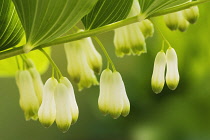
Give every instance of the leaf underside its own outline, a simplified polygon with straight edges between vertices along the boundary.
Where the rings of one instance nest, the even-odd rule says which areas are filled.
[[[0,3],[0,51],[5,50],[18,44],[22,38],[24,34],[24,30],[23,29],[20,21],[14,6],[11,0],[1,0]]]
[[[133,1],[134,0],[99,0],[90,13],[83,18],[82,21],[86,29],[87,30],[92,29],[116,22],[118,21],[126,18],[131,8]]]
[[[173,7],[184,3],[189,2],[189,0],[139,0],[140,5],[141,9],[141,13],[146,14],[144,15],[149,16],[155,13],[155,12],[159,12],[159,11]]]
[[[13,57],[2,60],[0,60],[0,67],[1,65],[0,73],[0,77],[10,77],[15,76],[16,73],[18,69],[16,58],[17,58],[20,66],[24,65],[23,64],[23,62],[20,56],[16,56],[18,57]],[[27,58],[30,58],[34,63],[37,69],[41,74],[45,72],[46,72],[47,68],[48,70],[49,63],[48,59],[38,50],[34,51],[33,51],[27,54],[26,53]],[[51,50],[50,48],[46,48],[45,50],[50,56]]]
[[[92,8],[95,4],[96,4],[97,0],[13,0],[14,3],[21,21],[24,28],[25,29],[26,37],[27,44],[34,47],[51,41],[62,35],[68,31],[86,15]]]

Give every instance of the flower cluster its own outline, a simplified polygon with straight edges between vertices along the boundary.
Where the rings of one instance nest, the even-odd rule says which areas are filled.
[[[20,105],[25,115],[26,121],[31,119],[35,120],[39,119],[40,123],[45,127],[49,127],[56,121],[57,126],[62,132],[66,132],[70,127],[73,124],[78,120],[79,111],[75,96],[73,87],[71,83],[67,78],[62,76],[62,74],[54,62],[44,50],[40,48],[43,53],[49,60],[52,66],[52,77],[47,80],[45,84],[43,84],[40,75],[32,61],[23,55],[21,57],[23,61],[23,67],[21,70],[20,66],[16,76],[16,82],[19,89],[20,97]],[[124,117],[128,115],[130,111],[130,103],[126,91],[124,83],[120,74],[116,69],[112,61],[101,42],[95,37],[96,43],[97,41],[107,59],[107,68],[101,72],[102,68],[102,58],[98,51],[96,50],[90,37],[74,41],[64,44],[65,51],[67,59],[67,70],[71,78],[78,86],[79,91],[85,88],[100,84],[98,103],[99,110],[105,115],[110,115],[115,119],[122,115]],[[150,20],[146,19],[143,21],[115,29],[114,43],[117,56],[121,57],[125,55],[139,55],[142,53],[146,53],[146,46],[145,39],[149,37],[153,36],[154,30],[153,24]],[[163,49],[158,53],[155,59],[153,72],[151,81],[152,89],[155,93],[160,93],[164,87],[165,81],[170,90],[175,90],[179,83],[178,60],[175,50],[170,46],[165,53]],[[165,21],[168,27],[172,30],[178,29],[184,31],[187,27],[189,23],[194,23],[198,17],[198,8],[192,7],[183,11],[170,14],[165,17]],[[138,0],[134,0],[133,5],[128,17],[131,17],[137,15],[141,12]],[[101,73],[100,81],[99,83],[95,75]],[[112,66],[112,70],[109,69],[110,65]],[[83,32],[83,30],[79,30],[78,32]],[[163,36],[166,42],[168,41]]]
[[[124,57],[122,56],[127,55],[133,54],[134,55],[139,55],[147,52],[146,48],[146,44],[145,39],[149,37],[153,36],[154,30],[154,28],[152,22],[149,20],[147,19],[140,22],[131,24],[126,26],[115,29],[114,43],[116,50],[116,55],[120,57]],[[140,14],[140,8],[139,4],[137,0],[134,0],[131,10],[127,18],[135,16],[139,14]]]
[[[26,120],[30,120],[31,119],[35,120],[39,119],[39,120],[46,128],[52,125],[55,120],[57,125],[61,131],[65,132],[69,129],[70,125],[77,121],[79,112],[75,97],[73,88],[69,80],[64,77],[60,77],[59,81],[52,77],[53,78],[48,79],[44,85],[42,81],[39,73],[36,69],[35,66],[31,60],[27,58],[24,58],[24,70],[18,70],[16,76],[16,82],[19,89],[20,97],[20,106],[24,112]]]
[[[164,19],[165,23],[170,30],[176,30],[178,29],[183,32],[188,28],[189,24],[194,24],[197,20],[199,16],[199,11],[198,6],[194,6],[187,9],[173,13],[169,14],[164,16]]]
[[[166,52],[166,54],[162,51],[158,52],[158,53],[155,59],[154,66],[151,83],[153,91],[158,94],[159,93],[161,92],[164,86],[165,80],[165,68],[166,70],[166,83],[170,90],[175,90],[178,85],[179,81],[178,63],[178,61],[176,53],[174,49],[170,47],[169,47]],[[167,70],[166,68],[167,65]]]
[[[40,105],[42,101],[43,89],[43,84],[41,78],[32,61],[28,59],[27,60],[27,68],[24,70],[18,70],[16,74],[16,82],[19,89],[20,97],[20,98],[19,102],[21,107],[24,112],[26,120],[31,120],[29,119],[37,120],[38,118],[38,110]]]

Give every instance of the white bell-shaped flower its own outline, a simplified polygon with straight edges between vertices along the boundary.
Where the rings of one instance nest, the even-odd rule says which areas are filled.
[[[68,80],[67,78],[63,77],[61,78],[60,79],[60,83],[58,83],[55,89],[55,94],[56,112],[56,123],[58,127],[62,132],[66,132],[69,128],[72,123],[75,123],[78,117],[78,113],[79,113],[77,105],[74,94],[74,92],[73,88],[71,84]]]
[[[192,24],[194,24],[197,20],[199,17],[199,10],[198,6],[195,6],[191,7],[187,9],[183,10],[184,17],[187,19],[185,20],[187,20]]]
[[[56,85],[55,94],[56,111],[56,123],[58,127],[62,132],[66,132],[69,128],[71,124],[72,120],[72,116],[70,106],[70,94],[68,92],[68,88],[62,83],[58,83],[57,87]]]
[[[39,120],[43,126],[48,127],[52,125],[55,120],[56,116],[56,106],[54,98],[54,94],[55,88],[56,87],[58,83],[56,79],[54,78],[49,78],[46,82],[44,86],[44,91],[42,103],[39,109],[38,114]]]
[[[72,124],[76,122],[78,118],[79,114],[79,111],[76,100],[73,87],[71,83],[66,77],[62,77],[60,80],[60,82],[64,84],[68,89],[68,94],[70,94],[70,101],[71,99],[70,103],[70,107],[72,116]]]
[[[85,87],[89,87],[92,85],[97,85],[98,83],[98,82],[95,75],[93,70],[90,67],[87,60],[87,55],[86,57],[84,46],[85,48],[87,44],[80,40],[76,41],[75,41],[64,44],[64,46],[67,58],[68,65],[67,67],[69,75],[71,76],[76,83],[78,83],[79,90],[81,90]]]
[[[119,72],[112,72],[111,70],[107,69],[102,72],[100,82],[100,92],[98,102],[99,108],[102,113],[106,115],[106,114],[110,114],[112,117],[116,119],[117,118],[121,115],[126,116],[129,114],[130,109],[130,105],[125,89],[125,87],[120,74]]]
[[[161,92],[164,86],[165,80],[165,74],[166,60],[166,56],[164,52],[162,51],[160,51],[156,56],[154,64],[153,72],[151,82],[152,90],[157,94]]]
[[[171,90],[175,90],[178,85],[179,81],[178,63],[178,59],[176,53],[174,49],[170,47],[170,48],[167,49],[166,54],[167,68],[166,77],[166,81],[167,85]]]
[[[20,106],[24,112],[25,116],[25,119],[28,120],[32,119],[34,120],[38,119],[38,115],[39,103],[38,99],[36,95],[34,86],[32,77],[29,71],[27,70],[19,70],[16,75],[16,82],[19,90],[20,96],[20,101],[19,99]]]

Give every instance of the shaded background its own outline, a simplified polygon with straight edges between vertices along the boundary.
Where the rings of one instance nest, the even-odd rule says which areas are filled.
[[[154,37],[147,39],[147,45],[148,53],[144,54],[139,57],[135,56],[127,56],[121,59],[115,56],[113,42],[113,32],[106,33],[98,36],[106,47],[118,70],[121,74],[123,78],[131,105],[131,112],[126,118],[122,117],[115,120],[108,116],[104,117],[99,111],[97,105],[99,90],[98,86],[85,89],[81,92],[77,91],[76,85],[74,85],[77,100],[80,111],[80,115],[76,124],[71,126],[70,130],[64,134],[58,130],[55,124],[49,128],[45,128],[37,121],[25,121],[23,113],[19,106],[19,93],[14,78],[0,78],[0,140],[43,140],[47,139],[54,140],[91,140],[95,139],[106,140],[180,140],[210,140],[210,81],[210,51],[209,47],[210,37],[210,23],[209,12],[210,4],[208,3],[200,6],[200,17],[198,21],[195,25],[191,25],[185,34],[178,31],[172,32],[164,26],[162,17],[153,19],[155,26],[158,26],[171,44],[175,49],[177,53],[179,61],[180,83],[177,89],[174,91],[169,90],[166,85],[161,93],[157,95],[152,92],[150,83],[153,69],[153,65],[156,54],[161,49],[162,39],[156,30]],[[64,74],[67,76],[66,67],[66,60],[64,56],[64,51],[62,46],[53,47],[52,56],[55,61]],[[52,71],[48,70],[42,77],[45,82],[50,76]],[[102,53],[99,47],[96,44],[96,48]],[[104,68],[106,65],[106,61],[104,61]]]

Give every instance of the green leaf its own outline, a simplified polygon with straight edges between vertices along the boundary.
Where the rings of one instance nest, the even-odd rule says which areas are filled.
[[[139,0],[139,1],[141,8],[141,13],[147,15],[145,16],[149,16],[155,13],[155,12],[159,12],[159,11],[173,7],[184,3],[189,2],[189,0]]]
[[[25,45],[25,52],[29,51],[33,48],[42,44],[53,40],[59,37],[68,31],[86,15],[92,8],[96,3],[99,0],[13,0],[14,3],[23,26],[25,30],[26,34],[27,45]]]
[[[83,18],[82,20],[86,29],[87,30],[92,29],[116,22],[118,21],[126,18],[131,8],[133,1],[134,0],[99,0],[90,13]]]
[[[15,76],[16,73],[18,69],[18,67],[16,59],[17,58],[20,66],[22,66],[23,65],[22,60],[20,56],[17,56],[17,57],[13,57],[2,60],[0,60],[0,67],[1,65],[0,72],[0,77],[11,77]],[[34,51],[29,52],[31,53],[26,54],[27,57],[31,59],[34,63],[37,69],[41,74],[45,72],[46,72],[47,68],[48,70],[49,63],[48,59],[40,52],[42,51],[36,50]],[[50,52],[51,52],[50,48],[46,48],[45,50],[50,56]]]
[[[0,51],[7,49],[14,46],[18,44],[22,38],[24,34],[24,30],[23,29],[20,21],[14,6],[11,0],[1,0],[0,3]]]

